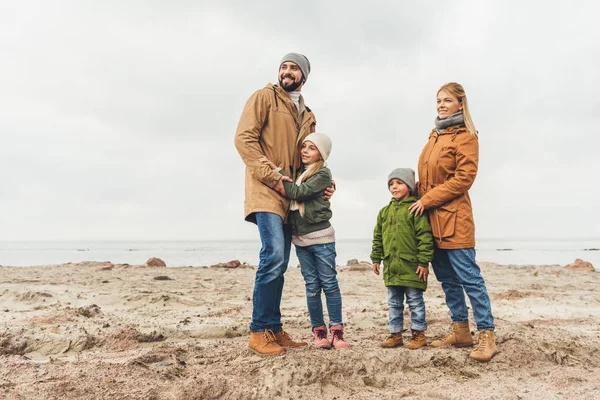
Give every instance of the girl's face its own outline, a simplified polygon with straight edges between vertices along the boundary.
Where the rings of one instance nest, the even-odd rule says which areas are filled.
[[[408,197],[410,193],[409,187],[402,181],[396,178],[392,178],[389,183],[389,189],[394,199],[404,199]]]
[[[301,148],[301,157],[302,161],[305,165],[314,163],[322,159],[321,155],[318,149],[314,143],[310,141],[304,141]]]
[[[462,103],[454,96],[450,94],[445,91],[440,91],[437,96],[437,109],[438,117],[442,120],[459,111],[462,110]]]

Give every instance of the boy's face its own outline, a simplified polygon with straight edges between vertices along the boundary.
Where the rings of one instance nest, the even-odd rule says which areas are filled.
[[[396,178],[394,178],[389,181],[389,189],[394,199],[406,199],[410,194],[410,190],[406,184],[402,181]]]

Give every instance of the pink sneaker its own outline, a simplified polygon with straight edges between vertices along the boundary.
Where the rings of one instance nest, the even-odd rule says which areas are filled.
[[[343,336],[344,330],[342,325],[337,325],[330,328],[332,336],[332,340],[331,345],[336,349],[341,349],[350,348],[350,345],[345,341]]]
[[[325,325],[313,328],[314,341],[314,345],[319,348],[325,349],[329,349],[331,348],[331,344],[327,338],[327,329]]]

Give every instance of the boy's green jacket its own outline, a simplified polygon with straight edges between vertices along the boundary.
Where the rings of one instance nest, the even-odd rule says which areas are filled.
[[[292,211],[288,218],[292,228],[292,235],[300,235],[325,229],[331,226],[330,220],[332,216],[332,212],[330,206],[330,202],[324,198],[324,192],[327,187],[331,186],[332,178],[331,172],[327,167],[323,167],[301,184],[297,185],[293,182],[283,182],[284,187],[287,197],[293,200],[304,203],[304,216],[301,216],[298,210]],[[286,172],[281,171],[284,176]]]
[[[434,247],[430,223],[426,214],[421,216],[410,215],[408,207],[418,200],[411,196],[404,200],[392,199],[388,205],[381,209],[377,217],[377,223],[374,230],[371,258],[372,263],[384,263],[383,273],[385,286],[402,286],[418,288],[425,290],[428,282],[420,280],[416,272],[418,266],[428,267],[433,258]]]

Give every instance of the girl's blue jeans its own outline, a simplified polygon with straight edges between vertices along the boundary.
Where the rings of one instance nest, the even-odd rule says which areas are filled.
[[[478,330],[494,330],[495,328],[489,296],[480,269],[475,260],[476,253],[474,248],[446,250],[435,248],[434,259],[432,266],[437,279],[441,284],[451,316],[452,322],[468,322],[468,311],[464,293],[469,297]]]
[[[313,328],[325,325],[323,314],[323,309],[321,297],[322,291],[325,295],[329,319],[329,326],[339,325],[343,325],[342,316],[342,301],[337,276],[335,259],[336,255],[335,243],[329,243],[327,244],[320,244],[303,247],[296,246],[296,250],[297,256],[300,262],[301,272],[305,280],[306,296],[311,325]]]
[[[388,286],[389,328],[392,334],[402,332],[404,320],[404,306],[403,301],[405,296],[411,315],[411,330],[419,331],[423,331],[427,330],[426,315],[426,310],[423,295],[424,290],[416,288],[401,286]]]

